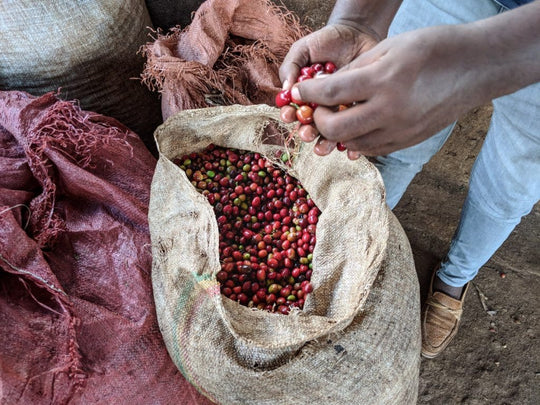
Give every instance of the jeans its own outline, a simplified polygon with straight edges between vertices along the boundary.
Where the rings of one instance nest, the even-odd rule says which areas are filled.
[[[536,83],[511,94],[493,100],[493,113],[488,133],[473,167],[469,183],[469,190],[462,210],[459,224],[450,245],[449,251],[438,272],[439,279],[451,286],[459,287],[464,285],[475,277],[479,270],[503,243],[524,215],[528,214],[540,197],[540,83]],[[390,28],[389,36],[415,29],[434,25],[466,23],[492,16],[506,9],[492,0],[477,0],[472,2],[455,0],[404,0]],[[378,157],[376,165],[380,171],[387,191],[387,203],[391,209],[398,203],[412,179],[443,145],[452,132],[455,123],[421,143],[385,156]]]

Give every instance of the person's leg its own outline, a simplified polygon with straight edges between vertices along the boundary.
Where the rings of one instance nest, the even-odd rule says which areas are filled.
[[[540,117],[540,82],[510,95],[494,100],[494,111],[486,139],[472,170],[468,194],[461,215],[460,223],[454,236],[447,256],[432,282],[422,317],[422,356],[430,358],[437,356],[449,343],[455,335],[459,325],[466,288],[484,264],[503,243],[524,215],[528,214],[540,197],[540,131],[538,124]]]
[[[381,174],[385,186],[386,194],[386,201],[389,208],[393,210],[402,197],[413,178],[421,171],[423,167],[440,149],[444,144],[450,135],[454,127],[455,123],[424,141],[411,147],[397,151],[385,156],[380,156],[376,157],[375,165]]]
[[[389,29],[389,36],[394,36],[403,32],[435,25],[467,23],[494,15],[500,11],[501,7],[490,0],[467,2],[443,0],[404,0]],[[453,124],[419,144],[393,153],[386,156],[380,156],[376,158],[376,165],[381,173],[386,189],[388,206],[392,209],[396,206],[411,181],[422,168],[443,145],[451,133],[454,126]]]
[[[422,354],[426,357],[435,357],[445,348],[457,332],[466,291],[463,287],[477,274],[478,270],[504,241],[523,215],[527,214],[540,196],[539,186],[540,160],[539,136],[535,126],[539,116],[540,84],[494,101],[495,109],[490,130],[483,148],[475,164],[470,183],[470,190],[462,211],[462,216],[447,257],[441,265],[441,269],[433,277],[427,299],[422,312]],[[390,36],[406,31],[433,25],[463,23],[489,17],[505,9],[491,0],[468,2],[440,0],[405,0],[390,28]],[[377,159],[377,165],[385,183],[388,205],[392,208],[397,204],[412,179],[446,141],[453,128],[449,127],[420,144]]]
[[[449,252],[438,273],[439,278],[450,286],[461,287],[474,278],[479,270],[489,259],[507,238],[523,216],[529,213],[534,205],[540,198],[540,129],[537,125],[540,121],[540,82],[510,95],[494,100],[494,110],[489,131],[472,171],[468,194],[462,211],[459,225],[451,244]]]

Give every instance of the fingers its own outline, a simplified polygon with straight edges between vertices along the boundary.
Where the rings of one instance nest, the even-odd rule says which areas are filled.
[[[312,142],[321,134],[314,148],[314,153],[323,156],[332,152],[338,142],[343,143],[348,148],[347,157],[352,160],[358,159],[362,155],[373,156],[379,154],[377,149],[383,143],[377,135],[381,132],[380,128],[385,124],[376,118],[384,118],[374,102],[369,101],[357,104],[344,110],[338,111],[334,108],[330,108],[322,106],[317,107],[314,114],[314,125],[299,125],[297,134],[303,142]],[[288,105],[281,108],[281,119],[286,123],[296,122],[296,108]]]
[[[344,71],[339,70],[333,74],[318,78],[303,81],[294,85],[291,89],[291,94],[293,98],[307,102],[313,102],[325,106],[336,106],[340,104],[350,104],[357,101],[362,101],[367,99],[374,93],[377,73],[372,65],[366,67]]]
[[[356,160],[360,158],[362,155],[362,153],[358,151],[353,151],[349,150],[348,149],[347,154],[348,159],[352,160]]]
[[[315,154],[322,156],[328,155],[329,154],[333,151],[336,146],[336,142],[330,141],[322,137],[320,137],[317,141],[315,147],[314,145],[314,150]]]
[[[348,158],[354,160],[361,156],[377,156],[386,155],[399,149],[399,146],[396,144],[385,130],[376,130],[369,133],[365,134],[345,143],[345,145],[348,149]]]
[[[282,83],[283,83],[282,88],[285,90],[289,90],[296,81],[299,75],[300,69],[308,64],[309,60],[309,51],[306,43],[306,39],[303,38],[294,43],[291,47],[279,69],[279,76]]]
[[[330,141],[341,142],[347,145],[347,142],[365,134],[372,132],[385,125],[381,120],[382,116],[379,111],[373,107],[374,103],[369,100],[366,102],[357,104],[351,107],[341,111],[335,111],[335,109],[320,106],[315,110],[314,117],[314,121],[319,132],[321,134]]]
[[[367,50],[354,59],[340,67],[340,71],[343,72],[365,67],[375,62],[379,59],[386,54],[387,50],[384,42],[382,42],[377,44],[373,44],[373,47]]]
[[[279,73],[284,89],[291,89],[293,99],[318,104],[314,114],[314,125],[298,125],[297,134],[302,141],[310,143],[317,139],[314,148],[315,154],[323,156],[329,154],[336,148],[337,142],[343,142],[347,148],[347,157],[353,161],[363,155],[375,155],[378,147],[383,143],[375,134],[384,126],[384,116],[370,98],[375,98],[377,89],[383,80],[382,67],[377,61],[384,52],[377,51],[377,46],[360,55],[332,75],[296,82],[302,67],[307,66],[315,55],[311,55],[310,46],[310,35],[293,44],[281,66]],[[284,105],[281,109],[281,119],[288,123],[296,121],[296,108]],[[343,111],[336,111],[335,105],[349,105],[355,102],[359,103]],[[364,135],[370,135],[363,141]]]

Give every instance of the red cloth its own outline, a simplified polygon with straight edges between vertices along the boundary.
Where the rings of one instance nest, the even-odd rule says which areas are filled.
[[[210,404],[182,376],[169,357],[158,328],[151,286],[151,253],[147,219],[149,195],[155,160],[137,136],[114,119],[81,110],[73,103],[59,100],[52,93],[36,98],[21,92],[0,92],[0,342],[0,404],[51,404],[79,403],[92,404]]]
[[[274,106],[275,96],[281,88],[278,70],[291,45],[308,32],[308,28],[300,24],[297,17],[284,7],[278,7],[272,0],[207,0],[197,10],[190,25],[183,29],[179,27],[170,30],[167,36],[157,32],[157,39],[142,48],[147,60],[142,80],[151,88],[159,90],[162,95],[162,113],[164,120],[177,112],[186,109],[202,108],[217,105],[241,104],[245,105],[266,103]]]

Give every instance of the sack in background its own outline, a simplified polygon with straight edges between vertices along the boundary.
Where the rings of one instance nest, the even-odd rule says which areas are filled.
[[[150,279],[151,259],[147,214],[151,179],[156,161],[136,135],[114,119],[82,110],[74,103],[60,100],[50,93],[38,98],[22,92],[0,92],[0,262],[0,404],[205,404],[210,403],[185,381],[167,354],[157,323]]]
[[[97,112],[117,119],[139,135],[150,149],[154,151],[153,131],[161,122],[159,98],[147,89],[139,79],[143,68],[144,58],[136,53],[148,39],[149,28],[152,24],[143,0],[52,1],[42,0],[22,0],[17,1],[0,2],[0,47],[2,54],[0,61],[0,90],[16,90],[25,91],[37,96],[60,89],[60,97],[69,100],[77,99],[83,109]]]
[[[281,88],[278,72],[280,64],[293,43],[308,32],[307,28],[301,26],[293,14],[267,0],[207,0],[198,9],[190,25],[182,30],[178,27],[163,35],[159,32],[155,41],[146,45],[143,52],[148,59],[142,76],[145,83],[152,89],[161,91],[162,97],[162,113],[164,119],[181,110],[220,105],[240,104],[244,105],[265,103],[273,105],[275,95]]]
[[[174,115],[156,130],[155,136],[160,154],[152,184],[149,217],[153,254],[152,278],[158,319],[167,347],[175,363],[189,381],[211,400],[225,404],[289,404],[293,403],[362,404],[414,403],[417,398],[420,350],[419,293],[411,250],[403,230],[386,206],[382,180],[376,168],[365,159],[350,161],[337,151],[325,157],[315,155],[310,144],[303,144],[288,171],[299,180],[322,212],[317,227],[317,242],[313,256],[312,292],[306,299],[303,311],[292,311],[288,316],[247,308],[222,296],[215,275],[220,269],[218,246],[218,227],[212,207],[194,188],[183,171],[171,162],[173,158],[204,149],[209,144],[260,152],[270,158],[283,147],[263,143],[266,126],[286,130],[279,121],[279,111],[269,105],[219,107],[185,111]],[[367,297],[377,275],[382,279]]]

